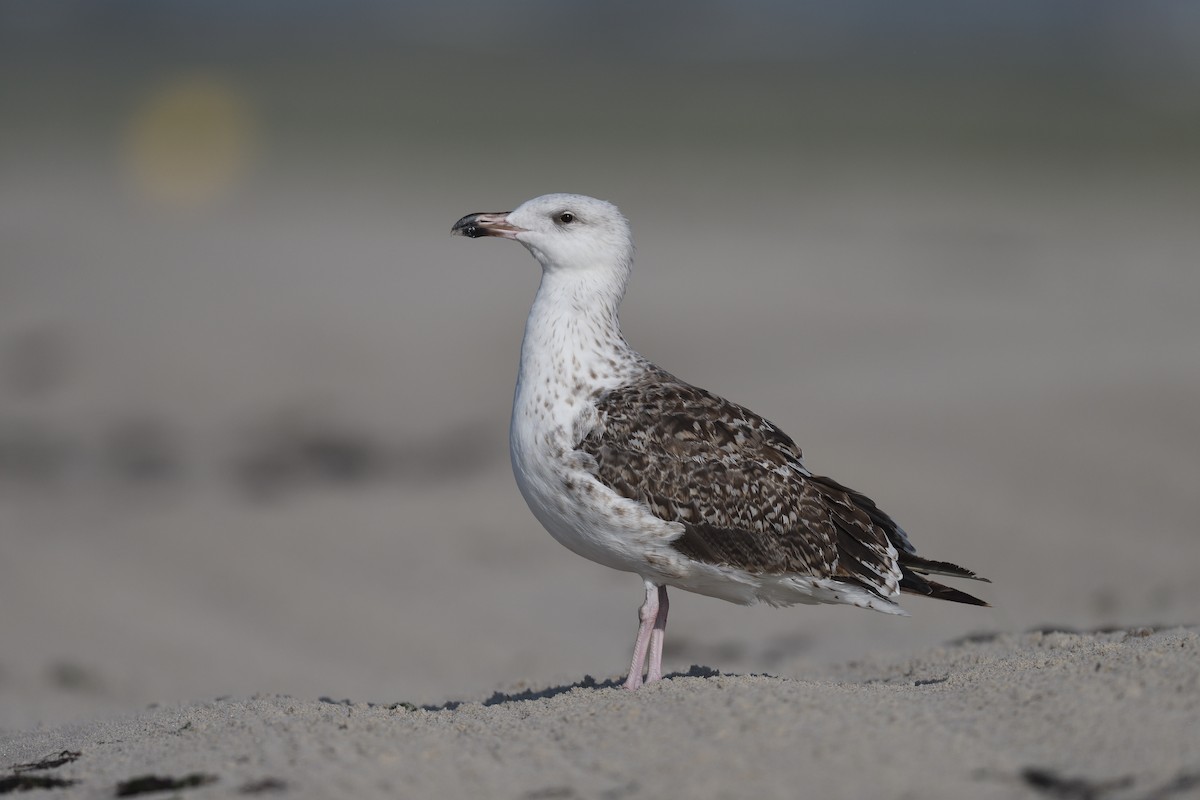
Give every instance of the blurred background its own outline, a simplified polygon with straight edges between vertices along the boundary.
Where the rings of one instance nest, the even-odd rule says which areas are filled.
[[[496,689],[617,676],[626,667],[642,594],[638,578],[590,564],[555,544],[526,510],[508,471],[507,424],[523,322],[539,276],[529,255],[509,242],[451,239],[448,227],[466,212],[505,210],[546,191],[582,192],[615,201],[632,220],[640,254],[623,319],[630,343],[674,373],[756,409],[796,437],[813,468],[870,494],[909,530],[924,555],[959,562],[992,578],[990,611],[909,598],[910,620],[842,608],[749,609],[675,592],[665,663],[816,678],[863,654],[924,647],[979,631],[1197,622],[1200,539],[1195,514],[1200,462],[1200,5],[1184,2],[806,2],[709,0],[690,4],[505,2],[75,2],[0,2],[0,729],[73,719],[109,709],[258,692],[417,703],[486,696]]]

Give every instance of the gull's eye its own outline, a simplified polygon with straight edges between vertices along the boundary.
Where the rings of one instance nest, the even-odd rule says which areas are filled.
[[[575,221],[575,215],[567,210],[557,215],[555,219],[560,224],[565,225],[570,224]]]

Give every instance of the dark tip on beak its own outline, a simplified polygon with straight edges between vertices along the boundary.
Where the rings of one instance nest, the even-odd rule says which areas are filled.
[[[458,220],[452,227],[451,233],[472,238],[477,238],[489,236],[507,238],[515,238],[516,234],[525,230],[507,222],[507,216],[509,212],[499,212],[495,213],[476,213],[467,215]]]
[[[458,220],[452,227],[451,233],[461,235],[471,238],[479,238],[488,234],[476,224],[476,218],[480,215],[476,214],[469,214]]]

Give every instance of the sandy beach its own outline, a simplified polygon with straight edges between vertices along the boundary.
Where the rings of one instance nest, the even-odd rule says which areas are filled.
[[[443,237],[462,202],[411,219],[410,244],[438,268],[395,276],[394,302],[372,311],[369,280],[345,297],[322,291],[299,318],[294,304],[212,295],[224,315],[216,326],[192,293],[172,326],[103,292],[64,312],[60,295],[40,306],[69,321],[62,346],[78,364],[64,389],[34,404],[10,393],[6,412],[67,454],[40,473],[7,461],[0,575],[0,786],[81,798],[152,789],[198,798],[263,793],[300,797],[943,797],[1174,798],[1200,795],[1200,680],[1194,572],[1200,552],[1189,501],[1196,484],[1196,394],[1196,315],[1197,272],[1174,250],[1142,265],[1135,292],[1115,262],[1091,256],[1154,249],[1151,232],[1118,222],[1072,261],[1091,276],[1083,295],[1061,258],[1097,229],[1088,224],[1046,239],[1037,208],[1010,219],[1040,264],[1060,263],[1029,287],[1005,289],[852,269],[853,264],[918,263],[926,240],[893,233],[844,253],[815,246],[809,271],[774,272],[791,239],[757,236],[751,216],[729,225],[740,242],[659,234],[674,227],[651,209],[644,217],[643,271],[625,313],[631,338],[677,371],[764,411],[804,442],[812,464],[870,493],[903,522],[922,551],[959,561],[995,581],[978,589],[994,608],[970,608],[906,598],[906,620],[848,608],[745,608],[675,592],[665,660],[677,676],[632,695],[612,687],[627,659],[640,597],[637,579],[592,565],[559,547],[537,528],[511,482],[504,435],[513,362],[534,278],[523,254]],[[709,250],[753,248],[777,297],[743,294]],[[951,182],[940,189],[990,220],[1013,208],[993,184],[984,194]],[[452,288],[472,331],[464,338],[444,315],[421,313],[421,292],[449,305]],[[3,318],[18,352],[36,303]],[[675,293],[669,270],[707,269],[695,288]],[[29,301],[48,297],[30,272],[24,285]],[[462,292],[463,269],[485,284]],[[1172,242],[1196,236],[1178,220]]]
[[[699,667],[634,693],[591,679],[567,686],[513,688],[480,700],[421,707],[401,701],[373,703],[267,695],[161,707],[104,721],[0,738],[0,755],[13,769],[0,783],[6,789],[54,788],[65,797],[109,797],[172,790],[197,798],[260,794],[299,797],[386,797],[611,798],[662,797],[1182,798],[1200,795],[1200,630],[1144,628],[1106,633],[1043,633],[998,636],[926,650],[903,658],[874,659],[840,666],[823,678],[717,674]]]

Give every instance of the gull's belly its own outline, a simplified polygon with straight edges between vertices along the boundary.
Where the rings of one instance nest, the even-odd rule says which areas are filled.
[[[638,573],[644,577],[657,576],[667,561],[676,561],[678,557],[668,544],[682,532],[676,525],[657,518],[636,502],[622,497],[600,483],[587,468],[589,458],[586,454],[565,448],[561,440],[538,435],[525,437],[514,429],[510,450],[516,482],[531,511],[547,531],[561,544],[577,554],[613,569]]]
[[[572,469],[562,461],[553,466],[549,460],[531,462],[513,451],[514,474],[519,488],[531,511],[541,524],[558,542],[579,555],[614,569],[638,572],[637,560],[632,558],[621,531],[615,523],[608,498],[604,497],[602,489],[591,475],[580,469]]]

